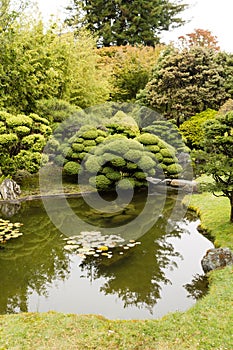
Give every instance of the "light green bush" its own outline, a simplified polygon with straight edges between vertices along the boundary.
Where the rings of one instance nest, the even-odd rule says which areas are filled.
[[[13,129],[14,128],[18,126],[27,126],[25,127],[31,128],[33,123],[32,119],[28,116],[22,115],[13,116],[15,115],[10,115],[10,116],[6,118],[6,124],[8,127]]]
[[[72,176],[77,175],[81,168],[80,164],[79,163],[72,161],[70,161],[66,163],[63,168],[64,172],[66,175],[70,175]]]
[[[91,177],[89,181],[91,185],[101,191],[103,191],[108,190],[112,182],[104,175],[98,175],[94,177]]]
[[[30,134],[31,130],[31,129],[25,126],[18,126],[14,128],[14,130],[19,137],[22,137]]]
[[[159,143],[160,139],[156,136],[152,134],[146,133],[144,134],[143,134],[138,137],[137,136],[137,141],[138,141],[144,145],[157,145]]]
[[[72,145],[72,149],[76,152],[82,152],[84,149],[84,145],[81,143],[73,143]]]
[[[120,168],[125,166],[126,164],[126,162],[124,158],[120,157],[116,157],[113,159],[111,159],[110,163],[111,161],[111,163],[114,167],[118,167]]]
[[[182,165],[176,164],[172,164],[168,166],[167,165],[167,170],[168,174],[173,175],[179,175],[183,170],[181,166]]]
[[[198,149],[202,148],[202,142],[204,135],[204,123],[209,120],[215,119],[217,115],[217,111],[211,109],[207,109],[206,111],[199,113],[195,115],[185,122],[180,126],[180,130],[184,137],[187,143],[187,146],[191,148],[192,149]]]
[[[97,157],[93,155],[94,156],[89,156],[85,163],[85,167],[88,172],[93,173],[97,173],[100,169],[100,165],[98,161],[98,158]]]
[[[156,165],[155,161],[153,161],[151,157],[144,155],[143,155],[141,159],[140,159],[138,163],[138,167],[139,167],[143,170],[148,170],[155,167]]]

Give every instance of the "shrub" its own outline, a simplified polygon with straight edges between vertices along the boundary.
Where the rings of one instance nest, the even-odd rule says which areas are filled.
[[[114,159],[110,159],[112,160],[110,161],[113,166],[118,167],[124,167],[126,164],[126,162],[124,158],[120,157],[115,157]]]
[[[31,132],[30,128],[29,128],[25,126],[17,126],[19,127],[15,127],[14,130],[19,137],[22,137],[30,134],[30,130]]]
[[[84,145],[80,143],[73,143],[72,145],[72,149],[76,152],[82,152],[84,149]]]
[[[143,155],[141,159],[140,159],[138,163],[138,167],[139,167],[143,170],[148,170],[155,167],[156,165],[155,161],[153,161],[151,157],[144,155]]]
[[[204,123],[209,120],[215,119],[217,115],[217,111],[211,109],[207,109],[207,110],[201,113],[199,113],[195,115],[185,122],[180,126],[180,130],[184,137],[186,141],[188,146],[192,149],[198,149],[202,148],[202,141],[204,136],[203,129]]]
[[[180,174],[183,170],[183,168],[178,164],[170,164],[172,165],[168,165],[167,168],[167,172],[171,175],[176,175]]]
[[[31,128],[33,123],[32,119],[30,117],[23,115],[19,115],[15,116],[11,115],[11,116],[6,118],[6,125],[10,128],[14,128],[18,126],[25,126],[29,128]]]
[[[97,157],[93,155],[94,156],[89,156],[85,163],[85,167],[88,172],[93,173],[97,173],[100,169],[100,165],[98,161],[98,158]]]
[[[98,190],[103,191],[108,190],[112,182],[104,175],[98,175],[89,179],[91,180],[89,181],[92,186],[97,188]]]
[[[72,176],[77,175],[81,168],[80,164],[79,163],[72,161],[70,161],[66,163],[63,168],[64,172],[66,175],[70,175]]]
[[[137,136],[137,141],[138,141],[144,145],[154,145],[158,144],[159,140],[160,139],[156,136],[148,133],[144,133],[146,134],[143,134],[138,137]]]

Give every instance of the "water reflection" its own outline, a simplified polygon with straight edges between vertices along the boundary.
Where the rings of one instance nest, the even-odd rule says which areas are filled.
[[[63,280],[68,277],[70,271],[69,266],[69,255],[63,250],[64,242],[62,238],[40,209],[40,203],[37,207],[34,202],[35,206],[30,209],[26,208],[20,215],[18,215],[16,221],[18,220],[24,224],[22,228],[24,235],[16,240],[7,243],[4,249],[0,251],[1,281],[0,306],[0,313],[28,312],[28,296],[32,291],[36,291],[40,295],[48,295],[48,286],[54,280]]]
[[[97,259],[89,258],[77,264],[77,258],[63,248],[66,244],[65,237],[50,222],[39,200],[28,203],[23,203],[21,211],[13,217],[13,221],[22,222],[24,235],[18,239],[7,244],[4,250],[0,250],[1,281],[0,314],[31,311],[46,311],[51,309],[64,312],[101,313],[108,317],[113,318],[118,317],[117,309],[121,308],[129,313],[121,318],[146,318],[149,312],[153,317],[157,317],[155,309],[159,303],[166,303],[165,290],[182,290],[184,299],[190,295],[194,298],[200,297],[202,292],[197,278],[191,283],[193,270],[201,272],[198,266],[198,257],[194,258],[192,270],[188,264],[184,268],[183,256],[197,238],[186,232],[189,222],[175,222],[173,231],[166,233],[167,222],[176,200],[172,197],[168,197],[163,211],[155,226],[140,238],[141,244],[125,252],[123,256],[116,253],[112,259],[103,258]],[[88,217],[85,207],[81,199],[70,199],[71,208],[76,212]],[[212,244],[206,241],[202,244],[199,238],[195,248],[202,255]],[[61,226],[68,222],[67,214],[59,209]],[[131,204],[130,208],[140,208],[144,204],[139,202],[137,197],[137,203]],[[96,219],[93,214],[91,218],[92,222],[104,220],[103,216]],[[90,311],[88,296],[95,300]],[[170,310],[165,309],[165,313],[174,310],[176,302],[175,298]],[[182,242],[185,232],[187,241],[181,250]],[[35,301],[40,300],[39,306],[35,306]],[[181,272],[182,276],[179,276],[179,270],[182,262]],[[75,233],[82,230],[76,227]],[[184,309],[188,300],[184,300]],[[195,218],[189,218],[190,222]],[[174,281],[173,271],[176,277]]]

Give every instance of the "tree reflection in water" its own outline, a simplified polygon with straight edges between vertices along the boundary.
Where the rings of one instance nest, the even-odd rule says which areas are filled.
[[[40,205],[33,203],[29,211],[26,207],[24,216],[23,210],[14,219],[23,223],[24,225],[22,228],[23,236],[7,244],[5,248],[1,251],[0,257],[1,275],[0,314],[20,312],[28,312],[28,297],[31,292],[36,292],[40,295],[46,295],[48,285],[55,280],[64,280],[69,274],[69,258],[68,254],[64,252],[64,242],[62,237],[58,233],[45,214],[41,209]]]
[[[166,209],[163,214],[154,226],[140,239],[141,245],[136,246],[125,254],[114,260],[109,259],[94,260],[89,258],[82,262],[80,266],[82,271],[86,271],[88,278],[93,279],[104,277],[106,281],[100,290],[106,295],[116,294],[124,303],[124,307],[133,306],[140,308],[147,308],[151,313],[154,306],[161,297],[160,293],[163,284],[167,284],[171,283],[165,274],[165,269],[173,269],[177,267],[176,262],[177,257],[182,259],[181,255],[175,251],[173,245],[168,243],[167,240],[170,237],[181,237],[182,230],[177,228],[168,234],[166,232],[167,219],[173,206],[174,200],[167,198]]]
[[[64,235],[51,223],[40,201],[33,201],[23,205],[19,213],[13,216],[12,221],[22,222],[24,235],[18,239],[7,244],[5,249],[0,251],[0,263],[2,274],[1,279],[0,314],[22,312],[28,312],[28,301],[31,293],[36,293],[40,296],[47,296],[47,292],[53,282],[63,281],[69,278],[72,269],[72,274],[77,272],[77,267],[73,268],[70,253],[63,248],[66,244]],[[177,199],[168,196],[163,211],[155,225],[146,233],[139,238],[141,245],[136,245],[131,249],[124,251],[124,255],[113,254],[113,258],[94,258],[90,256],[80,264],[80,268],[90,280],[101,279],[101,286],[99,292],[109,295],[117,295],[123,302],[125,308],[131,306],[147,309],[152,313],[153,308],[160,298],[163,286],[172,283],[167,276],[167,270],[177,268],[176,264],[182,257],[169,242],[169,238],[181,237],[184,230],[179,222],[172,222],[173,230],[168,232],[167,223]],[[94,217],[90,215],[90,208],[85,207],[82,200],[77,198],[71,201],[71,206],[75,213],[80,214],[84,217],[89,217],[100,224],[107,221],[105,217]],[[58,216],[60,226],[69,224],[73,227],[71,219],[58,202],[53,207]],[[195,298],[199,297],[199,278],[189,285],[185,286],[188,292]],[[136,210],[141,211],[144,204],[137,199],[136,203],[131,204],[128,209],[127,218],[131,210],[134,218]],[[111,220],[108,216],[107,225],[111,226]],[[124,214],[120,214],[118,220],[124,219]],[[77,233],[77,226],[72,230]],[[152,216],[148,212],[148,219]],[[136,230],[141,228],[136,226]],[[97,229],[101,230],[98,225]]]

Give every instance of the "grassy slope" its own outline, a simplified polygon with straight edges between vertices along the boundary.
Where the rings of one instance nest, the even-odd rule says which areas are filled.
[[[154,350],[167,349],[171,350],[182,349],[207,349],[214,350],[233,349],[233,268],[230,267],[210,273],[211,288],[208,295],[201,300],[197,302],[195,306],[184,313],[173,313],[160,320],[136,321],[111,321],[101,317],[93,316],[66,315],[57,313],[9,315],[0,317],[0,349],[85,349],[133,349]],[[221,246],[233,247],[233,227],[228,221],[229,208],[227,200],[214,198],[209,194],[193,195],[191,206],[200,208],[202,226],[208,229]]]

